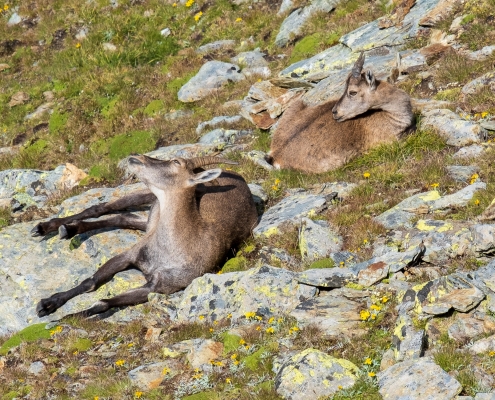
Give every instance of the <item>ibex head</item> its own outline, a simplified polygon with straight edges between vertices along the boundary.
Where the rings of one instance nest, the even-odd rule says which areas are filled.
[[[341,122],[347,120],[364,113],[369,110],[374,108],[379,103],[378,96],[376,91],[377,85],[374,74],[370,69],[362,73],[365,57],[362,52],[352,69],[347,79],[345,90],[342,96],[332,109],[333,117],[336,121]]]
[[[155,189],[168,191],[193,187],[199,184],[214,180],[219,177],[222,172],[221,168],[202,171],[198,173],[193,172],[197,169],[207,165],[222,163],[231,164],[237,163],[225,159],[214,157],[201,157],[190,159],[176,158],[166,161],[160,160],[143,155],[134,155],[127,158],[127,167],[131,173],[133,173],[153,191]]]

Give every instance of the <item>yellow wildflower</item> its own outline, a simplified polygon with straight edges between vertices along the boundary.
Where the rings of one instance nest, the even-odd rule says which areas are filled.
[[[212,332],[215,330],[213,328],[209,328],[209,331]]]
[[[132,342],[128,344],[127,347],[130,348],[134,346],[135,344]]]
[[[249,350],[251,346],[246,344],[245,346],[244,346],[246,350]]]
[[[171,372],[170,368],[166,367],[162,370],[162,375],[166,375],[170,373]]]
[[[376,315],[375,314],[371,314],[371,319],[374,319],[372,320],[376,319]]]
[[[274,191],[278,190],[278,187],[274,185],[272,187],[273,192]]]
[[[236,360],[232,363],[234,363],[235,366],[236,364],[236,366],[240,364],[240,361]]]
[[[266,329],[266,332],[269,333],[274,333],[275,331],[273,327],[270,327]]]
[[[338,388],[339,390],[343,389],[343,386],[339,385]]]
[[[237,18],[236,18],[235,22],[241,22],[242,20],[243,19],[239,17]]]
[[[476,199],[474,203],[475,203],[476,207],[477,206],[480,204],[480,200],[478,199]]]
[[[76,48],[80,48],[81,46],[80,42],[79,44],[78,42],[75,46]]]
[[[436,189],[439,185],[439,183],[434,183],[429,186],[433,187],[433,189]]]
[[[279,317],[277,321],[279,324],[283,322],[283,318],[281,317],[280,318]]]
[[[281,181],[280,179],[276,179],[274,183],[276,184],[274,185],[278,185],[282,182]]]
[[[194,0],[188,0],[185,5],[186,7],[190,7],[194,4]]]
[[[137,399],[142,397],[143,393],[144,392],[138,391],[136,391],[134,395],[135,399],[136,397]]]
[[[9,8],[9,7],[6,3],[3,8],[6,12]]]
[[[261,331],[261,326],[257,326],[256,329],[256,331]]]
[[[173,3],[172,5],[173,7],[177,7],[177,3]]]
[[[247,319],[248,319],[252,318],[256,316],[256,313],[254,312],[247,312],[244,314]]]
[[[79,350],[78,352],[77,350],[73,352],[73,356],[74,354],[75,356],[79,354]]]
[[[255,316],[255,319],[261,321],[262,319],[262,317],[260,316]]]
[[[92,400],[99,400],[99,397],[98,396],[94,396],[94,399]]]
[[[293,331],[299,331],[299,328],[296,326],[295,326],[291,328]]]
[[[364,239],[363,242],[364,245],[368,244],[368,240],[366,239]]]
[[[364,321],[366,321],[370,316],[371,315],[369,311],[367,310],[361,310],[360,313],[360,319]]]
[[[218,321],[214,321],[213,323],[214,325],[218,325]]]
[[[370,172],[367,171],[363,173],[363,177],[366,179],[368,179],[370,176],[371,175]]]
[[[371,358],[367,358],[364,362],[364,364],[369,365],[373,364],[372,363],[372,362]]]
[[[488,112],[484,111],[486,112],[482,112],[481,114],[481,118],[485,118],[488,114]]]
[[[233,318],[232,317],[232,314],[228,314],[227,317],[229,319]]]
[[[387,296],[383,296],[381,300],[383,302],[381,303],[386,303],[389,299]]]
[[[495,355],[495,351],[491,351],[487,354],[491,357],[494,357]]]
[[[115,363],[115,365],[119,366],[119,367],[124,365],[125,364],[125,360],[119,359],[121,360],[117,360]]]
[[[194,18],[196,22],[202,17],[203,13],[201,11],[197,13],[194,17]]]
[[[199,368],[195,368],[194,371],[196,373],[200,373],[201,370]]]
[[[380,311],[381,309],[381,307],[377,305],[373,304],[370,308],[373,310]]]
[[[268,321],[269,324],[272,324],[274,321],[275,320],[274,317],[270,317]]]
[[[377,374],[374,372],[368,372],[368,376],[371,377],[373,377]]]
[[[240,339],[239,344],[242,345],[246,344],[245,340],[244,339]]]
[[[473,184],[478,180],[479,176],[477,173],[473,174],[471,177],[470,184]]]
[[[198,373],[192,376],[193,379],[197,379],[201,378],[203,374],[202,373]]]
[[[201,315],[198,317],[200,320],[204,320],[205,316],[204,318],[204,315]]]
[[[216,273],[219,275],[223,274],[223,270],[222,272],[221,270]]]
[[[226,378],[225,382],[228,384],[232,383],[231,382],[231,378]]]
[[[231,359],[234,360],[237,358],[237,354],[235,353],[231,355]]]

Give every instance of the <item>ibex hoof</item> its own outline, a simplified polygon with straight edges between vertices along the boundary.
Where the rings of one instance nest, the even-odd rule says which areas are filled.
[[[55,312],[58,308],[54,300],[48,299],[42,299],[38,304],[36,308],[36,309],[37,314],[39,318],[46,316]]]
[[[37,224],[31,231],[31,236],[33,237],[44,236],[44,230],[41,225],[42,224]]]
[[[64,226],[66,225],[61,225],[58,230],[60,240],[61,239],[65,239],[69,238],[69,235],[66,227]]]

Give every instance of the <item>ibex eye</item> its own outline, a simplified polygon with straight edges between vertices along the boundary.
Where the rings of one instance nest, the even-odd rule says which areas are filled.
[[[179,165],[180,165],[180,164],[179,160],[174,159],[173,161],[172,159],[173,162]]]
[[[356,91],[353,91],[349,92],[350,97],[351,96],[353,96],[357,95],[357,92]]]

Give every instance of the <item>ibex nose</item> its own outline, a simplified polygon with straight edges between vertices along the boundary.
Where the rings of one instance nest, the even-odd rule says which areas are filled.
[[[338,113],[336,109],[332,109],[332,114],[334,119],[337,119],[338,117],[337,113],[338,115]]]

